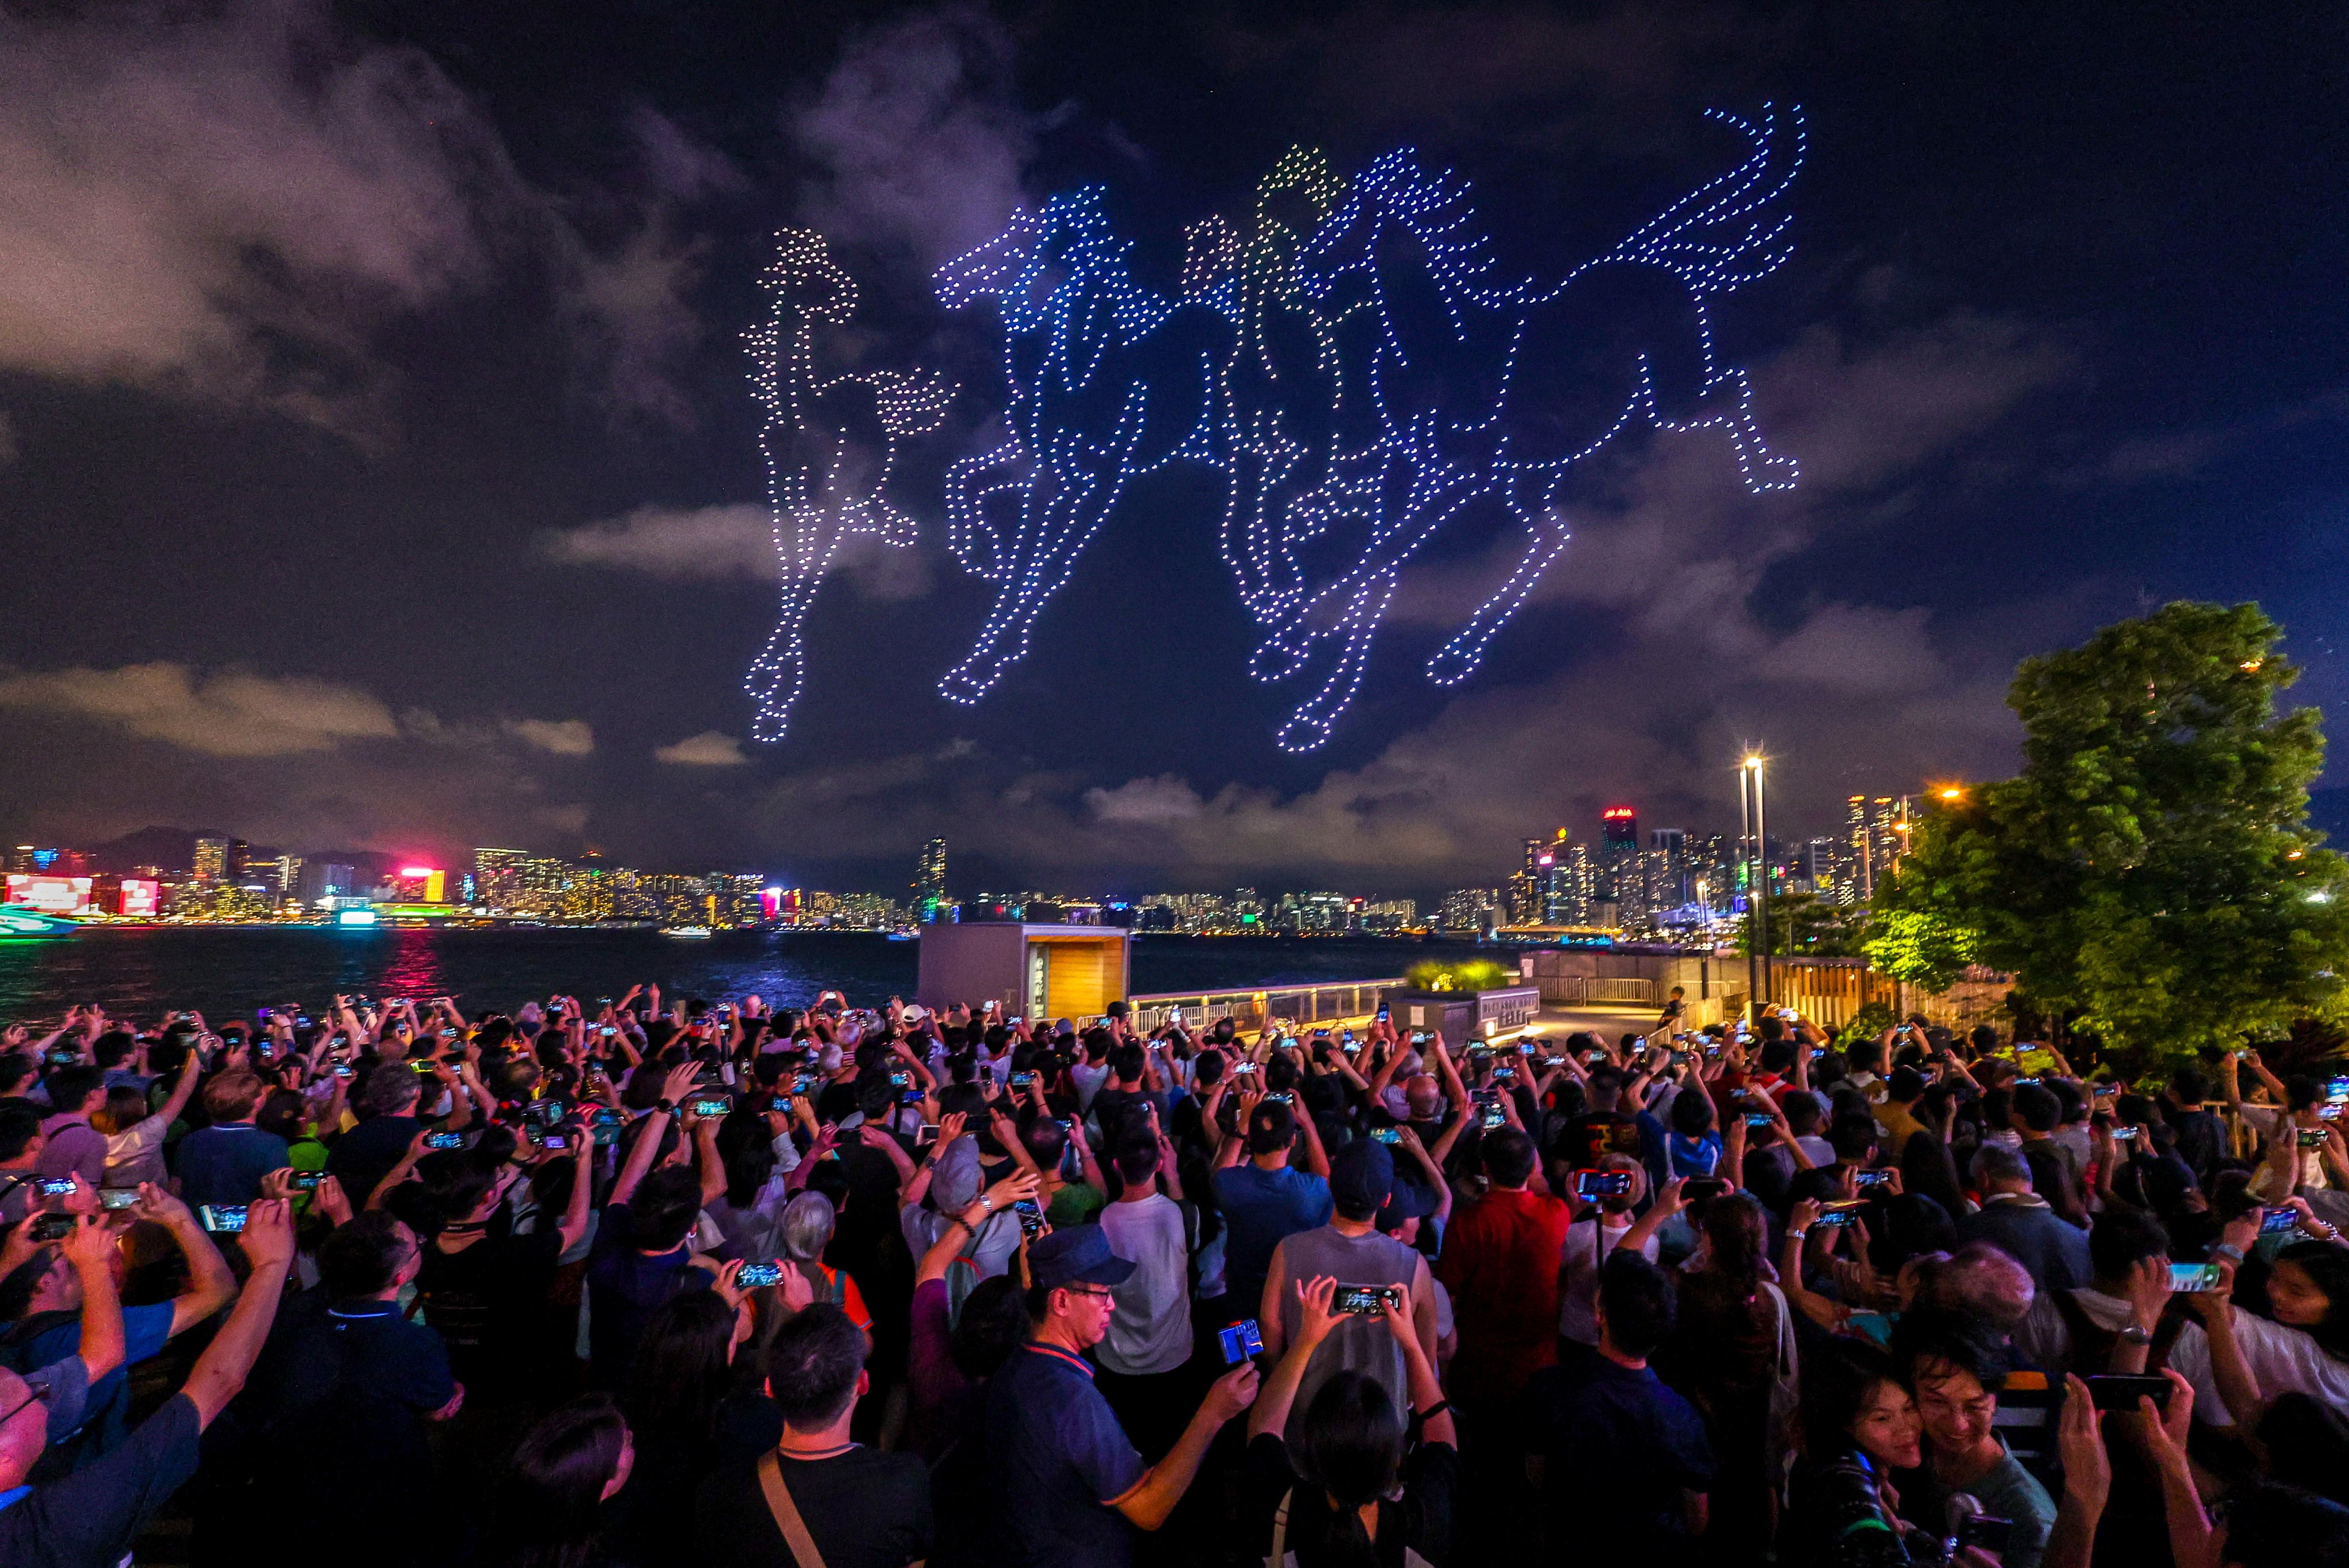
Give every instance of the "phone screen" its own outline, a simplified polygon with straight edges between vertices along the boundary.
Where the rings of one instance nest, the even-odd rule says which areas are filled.
[[[1587,1199],[1595,1197],[1628,1194],[1631,1190],[1632,1173],[1629,1171],[1604,1171],[1594,1170],[1575,1171],[1575,1186],[1578,1195]]]
[[[2169,1288],[2172,1293],[2195,1293],[2215,1288],[2220,1283],[2221,1272],[2218,1265],[2204,1264],[2173,1264],[2169,1270]]]
[[[746,1264],[736,1275],[736,1284],[745,1289],[777,1284],[781,1279],[782,1265],[779,1261],[757,1264]]]
[[[1333,1294],[1331,1308],[1334,1313],[1368,1316],[1380,1315],[1392,1292],[1392,1287],[1367,1285],[1340,1285]]]
[[[243,1204],[225,1205],[205,1204],[198,1208],[199,1222],[206,1231],[217,1233],[239,1233],[245,1226],[249,1206]]]
[[[1265,1350],[1257,1320],[1244,1320],[1227,1326],[1219,1332],[1219,1342],[1226,1366],[1235,1366]]]
[[[140,1195],[135,1189],[106,1189],[100,1192],[101,1209],[111,1211],[126,1210],[136,1205]]]
[[[2263,1213],[2261,1228],[2261,1233],[2280,1233],[2293,1231],[2298,1228],[2300,1217],[2296,1210],[2284,1208],[2269,1210]]]

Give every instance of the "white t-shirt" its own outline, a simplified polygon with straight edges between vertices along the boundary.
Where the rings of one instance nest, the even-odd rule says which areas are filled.
[[[1568,1228],[1562,1250],[1564,1284],[1560,1298],[1560,1335],[1594,1347],[1599,1342],[1595,1313],[1599,1265],[1637,1223],[1634,1215],[1623,1214],[1620,1225],[1609,1224],[1601,1234],[1596,1222],[1589,1219],[1578,1220]],[[1657,1260],[1660,1252],[1659,1238],[1651,1232],[1643,1244],[1642,1254],[1651,1264]]]
[[[2279,1138],[2296,1140],[2301,1130],[2291,1112],[2281,1108],[2244,1104],[2241,1117],[2271,1144]],[[2302,1149],[2295,1147],[2295,1188],[2322,1190],[2330,1186],[2322,1158],[2322,1148]],[[2263,1158],[2252,1181],[2252,1191],[2275,1202],[2291,1194],[2265,1194],[2271,1165]]]
[[[1115,1289],[1113,1310],[1106,1336],[1096,1353],[1102,1367],[1116,1374],[1140,1376],[1174,1371],[1188,1361],[1194,1346],[1189,1307],[1187,1246],[1181,1207],[1164,1194],[1154,1192],[1140,1201],[1111,1202],[1098,1216],[1113,1253],[1137,1264],[1134,1274]]]
[[[2349,1364],[2332,1357],[2307,1332],[2266,1319],[2237,1307],[2231,1309],[2237,1342],[2263,1402],[2287,1392],[2302,1392],[2336,1409],[2349,1408]],[[2212,1425],[2234,1424],[2218,1389],[2207,1339],[2198,1324],[2190,1334],[2181,1334],[2167,1361],[2194,1387],[2197,1417]]]

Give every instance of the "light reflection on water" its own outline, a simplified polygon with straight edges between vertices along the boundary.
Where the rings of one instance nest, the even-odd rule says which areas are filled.
[[[772,1006],[802,1004],[824,988],[840,989],[857,1006],[878,1006],[893,995],[912,996],[919,944],[854,933],[720,933],[704,941],[670,938],[651,931],[485,930],[271,930],[162,926],[142,930],[90,929],[54,941],[0,942],[0,1019],[47,1017],[75,1003],[95,1003],[145,1022],[167,1008],[194,1007],[218,1016],[292,1002],[315,1014],[336,993],[423,999],[451,994],[469,1016],[508,1009],[553,993],[574,995],[590,1007],[640,983],[658,983],[666,995],[734,1000],[755,993]],[[1464,944],[1367,940],[1294,940],[1153,936],[1134,943],[1131,978],[1134,992],[1227,988],[1389,976],[1426,957],[1459,957],[1475,951]]]

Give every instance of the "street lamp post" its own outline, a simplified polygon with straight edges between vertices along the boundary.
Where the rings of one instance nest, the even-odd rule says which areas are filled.
[[[1764,759],[1758,752],[1746,755],[1739,770],[1742,824],[1746,835],[1750,921],[1749,934],[1749,1007],[1757,1017],[1759,1008],[1768,1004],[1772,989],[1768,919],[1769,891],[1764,779]]]

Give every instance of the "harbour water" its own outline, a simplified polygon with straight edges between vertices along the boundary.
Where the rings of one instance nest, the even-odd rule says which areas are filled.
[[[730,932],[694,941],[650,931],[265,929],[188,926],[86,930],[59,940],[0,943],[0,1020],[52,1018],[72,1004],[93,1003],[145,1023],[165,1008],[196,1007],[217,1019],[289,1003],[314,1013],[336,994],[419,998],[453,995],[468,1016],[505,1010],[555,992],[575,995],[588,1006],[642,983],[657,983],[666,997],[697,996],[718,1002],[758,994],[771,1006],[803,1003],[823,988],[839,989],[857,1006],[914,994],[919,944],[870,933]],[[1427,959],[1471,956],[1473,945],[1379,939],[1216,938],[1153,935],[1134,941],[1131,986],[1135,993],[1252,987],[1384,977]]]

